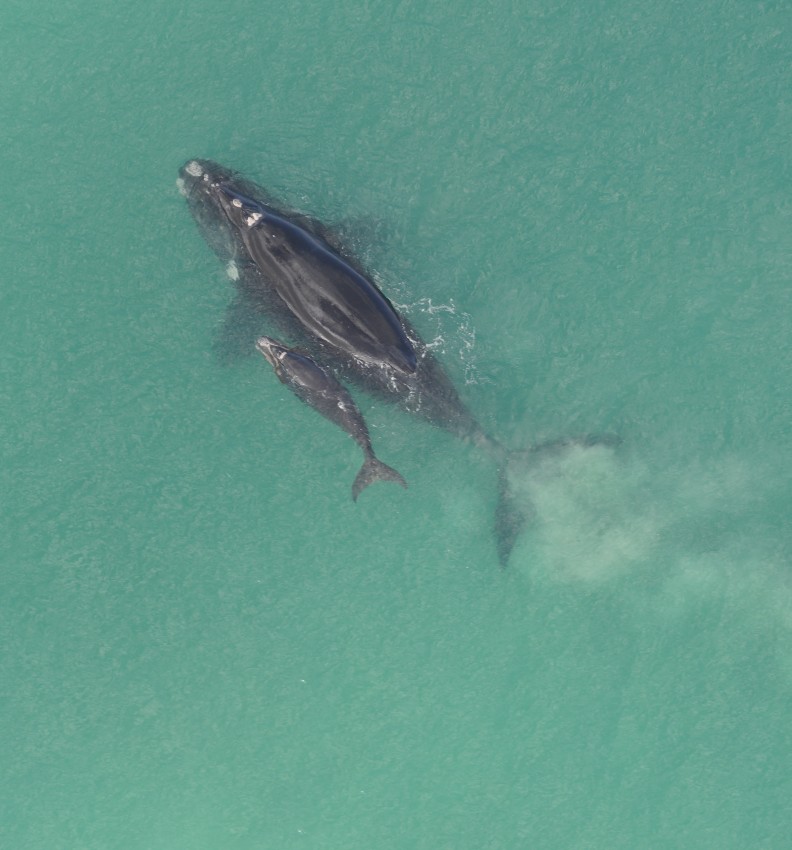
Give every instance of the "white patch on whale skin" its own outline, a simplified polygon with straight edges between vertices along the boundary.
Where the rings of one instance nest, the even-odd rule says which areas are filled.
[[[242,206],[242,202],[237,198],[233,198],[232,201],[232,205],[237,208],[241,208]]]
[[[230,280],[234,281],[238,281],[240,276],[238,267],[236,263],[232,260],[227,264],[226,269],[226,273]]]
[[[248,227],[252,227],[256,225],[262,218],[262,214],[258,212],[254,212],[245,218],[245,222]]]
[[[200,165],[197,161],[190,161],[185,167],[185,171],[190,175],[197,178],[203,176],[203,171]]]

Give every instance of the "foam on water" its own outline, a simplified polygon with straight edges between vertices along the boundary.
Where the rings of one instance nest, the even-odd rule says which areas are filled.
[[[464,381],[466,385],[478,384],[487,381],[482,377],[476,354],[476,334],[473,319],[469,314],[459,308],[451,298],[447,303],[436,303],[429,297],[422,297],[404,304],[394,302],[394,306],[406,316],[419,318],[426,346],[442,359],[460,363],[464,370]]]

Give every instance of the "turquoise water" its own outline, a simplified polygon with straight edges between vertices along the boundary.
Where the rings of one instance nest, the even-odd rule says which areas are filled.
[[[792,8],[785,2],[494,2],[464,7],[448,2],[135,3],[118,12],[99,2],[33,3],[6,8],[3,27],[2,356],[2,596],[0,600],[0,847],[16,850],[133,850],[639,848],[787,848],[792,834],[792,504],[790,429],[792,266]],[[174,183],[179,165],[197,155],[238,167],[283,199],[341,227],[384,288],[430,341],[483,424],[514,447],[563,435],[611,431],[625,438],[619,450],[575,450],[521,473],[518,484],[537,516],[501,572],[491,534],[497,480],[489,459],[418,421],[359,395],[379,456],[408,478],[410,489],[376,484],[354,505],[348,494],[361,457],[354,443],[288,394],[260,356],[229,363],[218,357],[218,333],[233,289],[192,222]]]

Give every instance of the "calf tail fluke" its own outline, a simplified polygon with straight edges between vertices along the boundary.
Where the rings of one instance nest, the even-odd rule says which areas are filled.
[[[377,481],[393,481],[405,488],[408,486],[405,480],[399,472],[382,462],[372,454],[365,461],[354,481],[352,487],[352,497],[355,502],[360,494],[367,486]]]

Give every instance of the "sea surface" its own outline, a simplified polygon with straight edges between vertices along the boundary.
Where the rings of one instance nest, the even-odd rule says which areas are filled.
[[[588,0],[189,2],[30,1],[6,3],[2,11],[0,309],[0,848],[18,850],[783,850],[792,846],[792,11],[789,0]],[[355,443],[287,392],[260,355],[230,356],[222,328],[234,287],[196,228],[176,187],[177,169],[192,157],[209,157],[244,172],[285,203],[331,224],[433,347],[482,426],[516,450],[561,437],[617,433],[622,445],[548,453],[521,470],[515,485],[534,518],[501,570],[492,534],[497,492],[496,466],[480,450],[357,392],[378,456],[404,474],[410,489],[376,483],[353,504],[349,490],[362,458]]]

